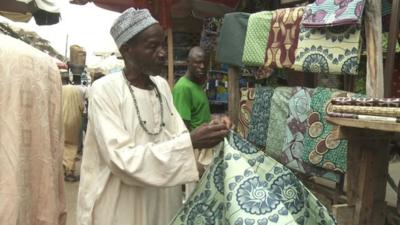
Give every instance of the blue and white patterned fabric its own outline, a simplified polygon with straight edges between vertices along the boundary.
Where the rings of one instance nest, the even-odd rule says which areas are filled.
[[[241,225],[266,225],[270,224],[301,225],[329,225],[336,224],[335,220],[330,216],[326,208],[320,204],[314,195],[310,193],[291,171],[257,149],[237,134],[232,132],[229,137],[219,146],[212,164],[205,173],[195,190],[184,206],[172,221],[170,225],[220,225],[224,224]]]

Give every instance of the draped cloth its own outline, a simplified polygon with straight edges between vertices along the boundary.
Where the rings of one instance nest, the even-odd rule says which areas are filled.
[[[89,120],[83,153],[77,210],[78,225],[108,225],[112,224],[125,225],[139,224],[144,225],[165,225],[171,220],[182,204],[183,194],[181,184],[198,181],[198,171],[189,133],[173,104],[172,95],[168,84],[162,77],[156,76],[149,77],[160,90],[161,106],[155,90],[145,90],[131,86],[134,93],[132,97],[122,72],[107,75],[107,76],[94,82],[91,88],[89,100]],[[146,121],[145,125],[150,132],[156,132],[163,122],[165,126],[159,135],[151,135],[146,133],[139,123],[138,112],[144,121]],[[138,110],[135,110],[133,96],[135,96]]]
[[[0,118],[0,224],[9,225],[64,225],[66,221],[66,215],[62,161],[63,152],[61,90],[61,83],[59,71],[49,56],[18,40],[0,34]]]
[[[315,225],[319,224],[330,225],[336,224],[333,218],[329,215],[328,211],[318,200],[296,177],[291,171],[268,156],[235,133],[231,133],[229,137],[220,145],[212,164],[206,172],[192,195],[172,221],[170,225],[187,225],[196,224],[200,225],[217,224],[258,224]]]
[[[329,108],[331,97],[348,97],[346,92],[333,89],[323,88],[315,88],[314,95],[311,101],[311,111],[307,118],[307,122],[309,127],[304,140],[305,149],[302,157],[304,161],[323,168],[340,172],[342,173],[346,171],[347,163],[346,165],[347,157],[347,140],[343,139],[337,139],[333,132],[335,126],[326,121],[327,109]]]
[[[257,87],[256,90],[254,103],[253,107],[250,121],[249,132],[247,140],[259,147],[265,148],[268,128],[270,113],[271,99],[273,95],[274,90],[270,87]]]
[[[296,51],[296,57],[293,68],[298,71],[328,74],[338,74],[357,75],[361,51],[361,44],[360,27],[357,25],[346,25],[342,26],[321,28],[308,28],[302,27],[300,33],[298,47]]]
[[[246,36],[248,21],[250,14],[246,13],[236,12],[238,13],[229,13],[224,16],[222,27],[221,27],[216,56],[218,62],[230,65],[239,66],[243,66],[242,60],[244,45]]]
[[[304,7],[296,7],[294,8],[288,8],[275,10],[272,15],[271,25],[266,52],[265,62],[264,67],[283,68],[292,68],[293,64],[295,60],[295,53],[298,43],[298,38],[300,30],[300,25],[304,11]]]
[[[255,96],[255,88],[241,88],[240,90],[241,94],[240,105],[239,119],[238,128],[238,132],[242,137],[246,139],[248,135],[252,110],[254,102]]]
[[[242,61],[244,65],[249,66],[262,66],[264,63],[266,53],[266,49],[270,30],[271,26],[271,21],[273,12],[269,11],[262,11],[264,12],[255,13],[250,15],[248,22],[247,32],[246,35]]]
[[[63,164],[67,171],[73,171],[75,164],[75,159],[77,155],[79,142],[79,138],[81,126],[82,114],[84,106],[84,100],[80,90],[77,86],[69,85],[63,85],[62,89],[63,105],[63,115],[64,133],[65,137],[64,142],[64,151]]]
[[[362,16],[365,4],[365,0],[318,0],[313,3],[308,5],[305,10],[304,19],[303,17],[302,25],[309,28],[316,27],[328,27],[342,25],[361,24]]]

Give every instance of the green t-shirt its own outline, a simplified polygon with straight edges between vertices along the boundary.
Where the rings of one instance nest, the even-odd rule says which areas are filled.
[[[173,96],[174,104],[176,108],[183,120],[189,122],[190,126],[188,129],[192,130],[196,128],[204,123],[208,123],[211,119],[211,115],[210,110],[208,99],[206,95],[201,86],[195,83],[186,77],[180,78],[176,84],[173,89]]]

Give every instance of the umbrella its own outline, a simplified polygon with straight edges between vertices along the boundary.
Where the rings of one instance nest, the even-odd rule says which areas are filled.
[[[83,5],[89,2],[93,2],[98,6],[105,9],[114,11],[121,12],[130,7],[139,8],[148,8],[157,19],[163,27],[168,28],[171,26],[171,17],[186,17],[192,14],[199,17],[208,17],[221,16],[229,12],[235,11],[239,4],[240,0],[151,0],[153,1],[145,0],[74,0],[70,0],[70,3],[75,4]]]

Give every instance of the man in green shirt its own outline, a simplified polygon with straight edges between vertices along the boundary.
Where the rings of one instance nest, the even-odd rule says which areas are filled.
[[[211,116],[209,104],[207,96],[203,90],[203,86],[207,80],[207,66],[208,58],[204,50],[199,47],[193,47],[189,53],[187,62],[188,66],[188,70],[184,76],[178,80],[173,90],[173,98],[175,106],[186,125],[189,130],[192,130],[205,123],[209,123],[211,120]]]

